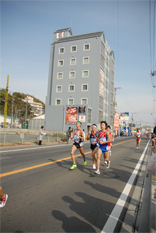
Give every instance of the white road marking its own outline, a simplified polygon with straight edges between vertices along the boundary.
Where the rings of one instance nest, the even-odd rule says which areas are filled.
[[[58,145],[46,146],[40,146],[33,148],[25,148],[21,149],[9,150],[0,151],[0,153],[13,152],[21,151],[30,150],[45,149],[53,147],[69,146],[71,146],[74,144],[62,144],[60,145],[56,144]],[[84,142],[84,144],[88,143],[89,142]]]
[[[148,145],[150,141],[149,140],[138,162],[125,187],[117,202],[108,219],[101,232],[102,233],[106,233],[110,232],[113,233],[117,224],[118,221],[121,213],[123,209],[129,194],[131,190],[132,186],[140,168],[142,162],[144,158]]]

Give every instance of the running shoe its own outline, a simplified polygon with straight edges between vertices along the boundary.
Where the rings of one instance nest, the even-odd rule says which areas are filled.
[[[107,161],[104,161],[105,164],[107,164]]]
[[[108,170],[109,166],[110,168],[110,160],[108,164],[108,161],[106,166]]]
[[[96,169],[96,165],[94,163],[93,165],[93,169],[95,170]]]
[[[93,173],[97,174],[100,174],[100,171],[98,170]]]
[[[0,199],[0,208],[4,207],[6,204],[8,197],[7,193],[6,195],[5,193],[5,197]]]
[[[87,165],[87,161],[85,159],[84,163],[85,167]]]
[[[73,164],[70,169],[72,170],[73,169],[77,167],[77,165],[75,164]]]

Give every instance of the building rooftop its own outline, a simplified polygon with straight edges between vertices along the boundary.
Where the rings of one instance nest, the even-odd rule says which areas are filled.
[[[88,33],[72,36],[74,35],[67,37],[61,38],[54,42],[53,44],[60,43],[68,41],[77,40],[89,38],[95,37],[99,37],[104,33],[102,31],[98,31],[96,32]],[[62,30],[57,30],[60,31]]]
[[[71,32],[71,28],[70,27],[68,28],[60,29],[54,32],[54,34],[57,33],[70,30]]]

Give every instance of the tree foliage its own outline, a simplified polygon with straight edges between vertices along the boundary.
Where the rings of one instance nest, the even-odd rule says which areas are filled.
[[[33,96],[26,94],[18,92],[13,92],[15,93],[8,93],[7,111],[7,115],[11,116],[12,110],[12,101],[13,103],[13,116],[16,117],[16,116],[22,120],[25,120],[26,104],[23,100],[28,96],[32,97],[34,100],[34,102],[41,103],[43,107],[43,111],[45,108],[45,104],[41,101]],[[6,90],[5,89],[1,89],[0,92],[0,112],[3,116],[4,113],[5,99]],[[30,118],[35,117],[35,116],[32,111],[31,105],[29,104],[27,104],[27,118]]]

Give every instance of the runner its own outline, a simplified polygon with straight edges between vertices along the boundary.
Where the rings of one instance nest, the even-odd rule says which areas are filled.
[[[96,169],[95,161],[97,161],[97,158],[96,153],[98,148],[97,137],[97,131],[96,133],[97,125],[95,124],[92,125],[92,129],[91,133],[89,130],[88,134],[87,139],[90,139],[90,147],[92,151],[93,168],[94,169]]]
[[[71,159],[72,157],[73,164],[70,169],[73,169],[77,167],[77,166],[75,162],[74,152],[75,152],[78,148],[80,152],[84,159],[84,165],[88,165],[87,164],[84,152],[83,151],[83,145],[84,137],[83,130],[81,128],[82,123],[79,120],[76,124],[77,130],[75,130],[75,132],[72,138],[74,138],[74,141],[73,146],[71,152]]]
[[[111,133],[111,127],[109,126],[107,126],[107,130],[109,133],[111,141],[114,142],[114,135],[115,134]],[[112,143],[107,143],[107,145],[109,149],[109,156],[111,156],[111,153]]]
[[[139,131],[140,130],[138,128],[137,131],[135,135],[136,139],[136,146],[138,150],[140,148],[141,134]]]
[[[1,186],[0,187],[0,208],[4,207],[6,204],[8,197],[8,196],[6,193],[5,195]]]
[[[100,174],[100,159],[102,152],[104,155],[104,160],[107,161],[107,168],[111,167],[110,166],[109,156],[109,152],[108,148],[107,143],[110,143],[111,142],[109,133],[108,132],[106,129],[107,125],[106,121],[101,121],[101,131],[99,131],[98,140],[99,138],[99,145],[97,153],[98,153],[97,160],[97,171],[95,171],[95,174]]]

